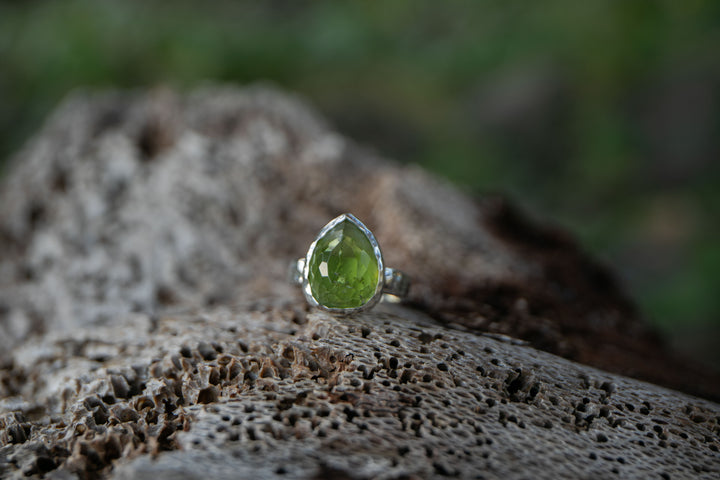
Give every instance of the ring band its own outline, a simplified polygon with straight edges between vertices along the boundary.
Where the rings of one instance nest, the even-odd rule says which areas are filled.
[[[307,300],[311,305],[333,313],[350,314],[366,310],[378,303],[385,293],[401,298],[407,295],[410,285],[410,278],[401,271],[393,268],[385,267],[381,251],[373,233],[352,214],[344,214],[335,218],[323,228],[309,248],[306,256],[291,262],[288,275],[291,282],[301,286]]]

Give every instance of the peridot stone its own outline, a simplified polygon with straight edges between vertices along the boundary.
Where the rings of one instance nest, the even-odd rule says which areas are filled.
[[[330,308],[356,308],[365,304],[374,296],[378,282],[379,266],[371,243],[366,234],[351,220],[345,219],[326,232],[317,242],[309,262],[308,281],[313,296],[320,304]]]

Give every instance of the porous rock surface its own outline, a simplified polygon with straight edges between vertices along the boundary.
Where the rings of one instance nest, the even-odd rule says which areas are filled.
[[[265,89],[208,88],[182,97],[164,91],[147,93],[77,94],[59,108],[39,135],[20,153],[0,195],[0,478],[352,478],[689,478],[716,478],[720,473],[720,407],[717,403],[606,371],[633,375],[715,399],[718,395],[717,375],[694,367],[666,351],[604,269],[587,259],[563,233],[529,223],[501,199],[472,200],[417,169],[392,165],[341,137],[296,99]],[[376,233],[388,265],[404,268],[415,280],[407,305],[383,304],[372,311],[344,319],[307,309],[300,293],[285,282],[287,261],[302,255],[315,234],[333,215],[353,212]]]

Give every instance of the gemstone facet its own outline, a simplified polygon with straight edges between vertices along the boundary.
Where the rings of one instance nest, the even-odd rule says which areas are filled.
[[[349,309],[362,307],[375,296],[378,285],[378,279],[381,262],[376,255],[375,249],[368,235],[373,235],[360,228],[361,222],[347,214],[336,224],[317,239],[308,263],[308,282],[312,295],[319,304],[329,308]]]

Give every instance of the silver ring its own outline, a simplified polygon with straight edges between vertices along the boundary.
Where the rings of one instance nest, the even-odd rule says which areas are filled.
[[[300,285],[309,304],[329,312],[341,314],[351,314],[366,310],[377,304],[385,294],[400,298],[406,297],[410,284],[409,277],[401,271],[385,266],[380,248],[372,232],[359,220],[351,214],[342,214],[325,225],[310,246],[305,257],[292,262],[289,271],[290,282]]]

